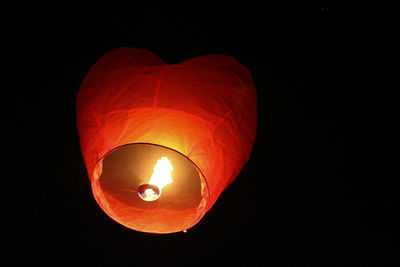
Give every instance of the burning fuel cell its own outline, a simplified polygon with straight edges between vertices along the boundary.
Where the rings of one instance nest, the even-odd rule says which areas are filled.
[[[138,191],[139,196],[145,201],[154,201],[160,197],[162,188],[173,181],[171,177],[171,171],[174,169],[167,157],[162,157],[157,163],[154,167],[154,171],[152,175],[148,184],[143,184],[139,186]]]

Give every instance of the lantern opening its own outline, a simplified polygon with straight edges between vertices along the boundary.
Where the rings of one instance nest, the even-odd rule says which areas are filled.
[[[182,154],[172,149],[158,145],[141,143],[139,144],[130,144],[119,147],[106,154],[97,164],[94,172],[92,185],[94,195],[101,208],[114,220],[129,228],[144,232],[161,233],[179,232],[189,228],[198,222],[206,212],[206,204],[208,200],[208,190],[205,179],[195,164]]]

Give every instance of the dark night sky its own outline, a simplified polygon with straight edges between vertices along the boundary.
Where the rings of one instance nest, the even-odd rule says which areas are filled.
[[[14,113],[10,124],[17,129],[30,129],[24,140],[33,152],[30,170],[38,175],[28,189],[35,196],[22,206],[34,216],[22,221],[13,244],[17,259],[43,263],[50,262],[142,263],[147,262],[185,264],[217,262],[230,263],[339,262],[346,261],[367,263],[391,262],[399,249],[398,220],[395,215],[394,188],[381,178],[377,179],[375,132],[376,108],[379,104],[375,94],[378,35],[379,30],[375,18],[362,7],[341,7],[324,10],[317,8],[311,9],[259,7],[183,7],[177,8],[146,5],[137,5],[124,11],[90,12],[63,12],[62,8],[47,13],[31,15],[27,32],[22,34],[24,50],[33,57],[27,64],[40,80],[35,88],[27,88],[9,102],[15,106],[24,106],[29,112]],[[75,121],[75,100],[80,84],[91,65],[105,53],[121,46],[144,48],[157,54],[168,63],[176,63],[197,56],[211,54],[224,54],[234,56],[251,71],[258,93],[259,116],[257,137],[251,158],[235,181],[226,189],[214,206],[199,223],[185,234],[155,235],[141,233],[123,227],[109,218],[95,202],[80,151]],[[255,188],[261,193],[248,199],[246,192]]]

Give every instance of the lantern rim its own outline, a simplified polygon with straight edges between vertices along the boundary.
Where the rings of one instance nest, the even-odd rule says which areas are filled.
[[[200,178],[200,182],[202,182],[204,186],[202,194],[205,200],[205,204],[201,212],[191,224],[183,230],[179,230],[167,232],[161,234],[166,234],[180,232],[190,228],[197,224],[203,217],[207,211],[207,206],[210,200],[210,195],[208,183],[206,178],[200,168],[186,155],[175,149],[162,145],[153,143],[143,142],[136,142],[134,143],[129,143],[117,146],[105,153],[99,159],[96,163],[91,175],[91,189],[96,201],[105,213],[111,218],[118,223],[128,228],[137,231],[141,231],[129,227],[125,225],[117,220],[115,220],[113,215],[108,210],[104,208],[99,198],[95,193],[95,185],[97,181],[100,177],[96,172],[99,166],[106,157],[117,150],[121,149],[121,148],[133,145],[148,145],[155,146],[175,152],[182,156],[192,164],[198,172]],[[159,232],[146,231],[145,233],[153,233],[160,234]]]

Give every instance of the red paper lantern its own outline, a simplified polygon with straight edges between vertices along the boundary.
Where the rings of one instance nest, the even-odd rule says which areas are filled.
[[[91,182],[94,196],[101,208],[114,220],[129,228],[144,232],[159,233],[171,233],[185,230],[196,224],[213,205],[224,189],[233,181],[249,158],[255,138],[257,123],[257,95],[250,72],[245,67],[232,57],[219,55],[201,56],[176,64],[166,64],[156,55],[146,50],[131,48],[120,48],[108,53],[93,65],[84,79],[77,97],[77,123],[82,153]]]

